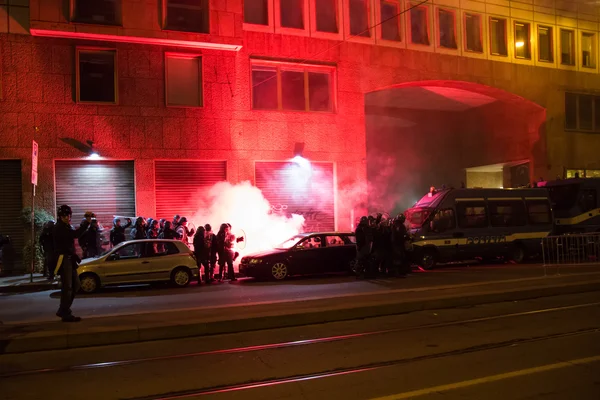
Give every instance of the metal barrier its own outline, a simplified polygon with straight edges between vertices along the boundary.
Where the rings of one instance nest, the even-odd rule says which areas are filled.
[[[542,254],[544,266],[582,264],[600,264],[600,233],[591,233],[587,234],[573,234],[558,236],[550,236],[542,239]]]

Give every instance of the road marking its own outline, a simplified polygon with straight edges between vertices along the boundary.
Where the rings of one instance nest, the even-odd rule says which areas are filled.
[[[371,400],[392,400],[407,399],[441,392],[459,389],[482,384],[494,382],[517,377],[539,373],[559,369],[596,362],[600,360],[600,355],[596,356],[562,362],[536,367],[514,371],[507,373],[489,376],[481,378],[427,388],[373,399]]]

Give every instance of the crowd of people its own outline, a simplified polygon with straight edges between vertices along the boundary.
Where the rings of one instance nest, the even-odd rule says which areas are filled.
[[[362,216],[355,231],[357,251],[356,267],[357,276],[369,279],[375,278],[379,273],[395,277],[405,277],[411,271],[409,254],[407,248],[409,236],[405,224],[405,216],[401,214],[394,218],[386,218],[379,214],[375,216]]]

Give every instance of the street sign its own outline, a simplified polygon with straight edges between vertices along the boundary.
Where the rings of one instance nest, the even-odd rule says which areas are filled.
[[[31,180],[32,184],[37,186],[38,180],[38,145],[36,141],[33,141],[32,152],[32,169]]]

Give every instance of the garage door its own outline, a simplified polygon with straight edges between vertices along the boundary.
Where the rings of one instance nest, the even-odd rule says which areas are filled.
[[[1,200],[0,213],[0,234],[10,236],[15,250],[20,258],[24,242],[24,228],[20,218],[22,206],[22,185],[21,164],[21,160],[0,160],[0,196]],[[10,274],[12,272],[7,270],[2,273]]]
[[[206,193],[209,188],[216,183],[226,180],[226,161],[185,161],[176,160],[172,161],[155,161],[155,179],[156,201],[157,218],[164,218],[171,221],[175,215],[185,216],[190,218],[198,212],[198,203]]]
[[[72,224],[77,228],[86,211],[91,211],[95,213],[98,220],[108,231],[112,226],[112,221],[115,215],[124,216],[135,216],[135,194],[134,161],[57,161],[55,163],[56,197],[56,205],[68,204],[73,210]]]
[[[255,167],[256,185],[271,204],[273,212],[287,215],[298,214],[305,216],[305,225],[304,230],[308,232],[331,231],[335,230],[334,203],[334,172],[332,163],[318,163],[272,162],[256,162]]]

